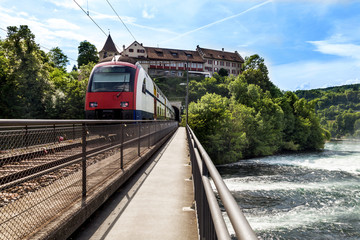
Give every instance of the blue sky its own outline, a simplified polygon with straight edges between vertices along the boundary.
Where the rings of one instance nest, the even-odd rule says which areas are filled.
[[[283,0],[247,0],[184,0],[178,1],[168,0],[75,0],[86,11],[106,33],[110,32],[115,43],[121,50],[123,45],[128,46],[134,39],[110,7],[110,3],[138,41],[146,46],[194,50],[198,44],[202,47],[230,51],[238,51],[243,57],[258,53],[264,60],[269,69],[271,81],[283,90],[311,89],[355,83],[360,83],[360,0],[301,0],[297,1]],[[8,26],[28,25],[36,37],[36,41],[44,48],[60,47],[70,59],[70,70],[76,61],[79,42],[86,40],[94,44],[100,52],[107,37],[88,17],[73,0],[43,0],[39,1],[19,0],[0,0],[0,28],[4,29]],[[0,29],[0,38],[6,38],[6,32]]]

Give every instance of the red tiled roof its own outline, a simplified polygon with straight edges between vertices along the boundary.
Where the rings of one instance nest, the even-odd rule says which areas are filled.
[[[198,47],[198,52],[199,50],[201,55],[202,54],[204,58],[216,59],[219,60],[224,60],[238,62],[244,62],[244,60],[239,54],[237,51],[233,52],[220,51],[216,50],[202,48]]]
[[[173,49],[157,48],[149,47],[145,47],[147,54],[147,58],[151,60],[157,60],[178,61],[184,61],[199,62],[203,63],[204,61],[197,51],[183,50]]]

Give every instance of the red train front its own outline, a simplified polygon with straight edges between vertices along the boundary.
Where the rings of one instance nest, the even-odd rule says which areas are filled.
[[[135,109],[135,81],[137,73],[137,69],[136,66],[130,63],[122,62],[107,62],[96,65],[91,74],[88,85],[85,103],[85,113],[87,119],[134,119]]]

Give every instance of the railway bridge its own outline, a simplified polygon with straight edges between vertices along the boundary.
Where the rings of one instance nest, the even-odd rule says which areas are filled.
[[[190,128],[178,127],[178,122],[168,121],[70,120],[0,120],[0,240],[7,239],[230,239],[236,236],[237,239],[257,239],[254,233],[206,152]]]

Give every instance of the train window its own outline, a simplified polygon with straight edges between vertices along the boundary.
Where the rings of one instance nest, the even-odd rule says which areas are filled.
[[[122,66],[102,66],[95,69],[92,75],[90,80],[89,91],[92,92],[103,92],[132,91],[133,86],[132,85],[136,70],[130,67]]]
[[[142,92],[146,94],[146,78],[144,78],[142,88]]]

